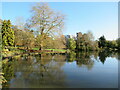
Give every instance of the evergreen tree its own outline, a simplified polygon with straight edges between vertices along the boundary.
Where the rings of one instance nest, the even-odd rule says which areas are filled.
[[[2,24],[2,20],[0,18],[0,51],[2,47],[2,32],[1,34],[2,30],[1,32]]]
[[[106,47],[106,40],[104,36],[101,36],[99,39],[99,48],[103,48]]]
[[[13,46],[14,44],[14,32],[11,27],[12,26],[10,20],[6,21],[7,20],[4,20],[2,26],[2,45],[5,46]]]
[[[7,23],[8,25],[8,34],[9,32],[8,36],[8,40],[9,46],[13,46],[14,44],[14,32],[11,27],[12,27],[10,20],[9,19]]]
[[[8,34],[7,29],[7,21],[5,19],[2,24],[2,29],[1,27],[2,33],[2,45],[4,46],[8,46],[8,42],[7,38]]]

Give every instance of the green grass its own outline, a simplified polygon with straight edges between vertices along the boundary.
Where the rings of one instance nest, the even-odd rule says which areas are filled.
[[[66,50],[62,49],[43,49],[46,50],[55,51],[62,52],[66,52]],[[39,48],[35,47],[37,48],[33,48],[33,50],[39,50]]]
[[[65,52],[67,50],[59,49],[46,49],[44,50],[49,50],[56,51]]]
[[[9,50],[13,52],[16,51],[20,52],[24,52],[24,50],[19,50],[18,47],[9,47]],[[61,49],[42,49],[44,50],[57,51],[61,52],[65,52],[67,50]],[[39,50],[39,48],[38,47],[34,47],[34,48],[31,49],[33,50]]]
[[[67,50],[61,49],[43,49],[45,50],[49,50],[52,51],[50,50],[55,51],[65,52]],[[39,48],[35,47],[37,48],[33,48],[33,50],[39,50]]]
[[[39,48],[33,48],[33,50],[39,50]]]
[[[15,47],[10,47],[7,49],[3,49],[4,52],[2,52],[2,56],[5,57],[7,57],[17,55],[22,53],[26,51],[22,50],[21,50]],[[43,50],[47,50],[51,52],[47,52],[47,51],[43,53],[55,53],[53,52],[57,53],[55,52],[61,53],[65,53],[67,51],[63,49],[45,49]],[[35,47],[37,48],[33,48],[33,50],[39,50],[39,48]]]

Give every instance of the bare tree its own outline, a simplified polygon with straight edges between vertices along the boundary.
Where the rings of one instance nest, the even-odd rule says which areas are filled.
[[[45,38],[46,35],[48,35],[52,37],[55,35],[57,35],[58,32],[62,32],[62,29],[64,25],[64,15],[60,14],[61,13],[56,12],[50,8],[50,6],[46,3],[37,3],[34,7],[33,5],[31,12],[32,12],[32,16],[28,21],[27,26],[32,29],[36,31],[37,31],[37,35],[35,35],[39,37],[39,39],[37,39],[37,42],[39,42],[40,50],[41,50],[43,46],[43,42]]]

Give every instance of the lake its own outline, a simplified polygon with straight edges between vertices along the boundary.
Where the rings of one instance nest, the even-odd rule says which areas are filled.
[[[3,88],[118,88],[118,62],[120,62],[120,54],[111,52],[110,53],[106,52],[80,52],[78,53],[72,52],[69,54],[38,54],[24,55],[16,57],[11,58],[7,64],[3,64],[3,72],[5,73],[5,77],[8,82],[3,84]]]

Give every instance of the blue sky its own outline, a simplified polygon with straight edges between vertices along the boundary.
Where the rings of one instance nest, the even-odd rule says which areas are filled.
[[[89,29],[94,35],[97,40],[100,36],[105,35],[106,39],[111,40],[115,40],[118,36],[118,3],[116,2],[74,2],[76,3],[70,2],[51,2],[48,4],[52,7],[51,8],[62,13],[66,15],[65,24],[65,29],[64,34],[67,35],[67,34],[74,35],[77,33],[75,32],[82,32],[84,33],[88,31]],[[2,19],[10,19],[12,22],[13,23],[15,22],[15,18],[20,17],[24,17],[25,21],[26,20],[30,17],[31,13],[30,12],[31,6],[35,4],[36,3],[26,2],[5,2],[3,3],[2,4]]]

